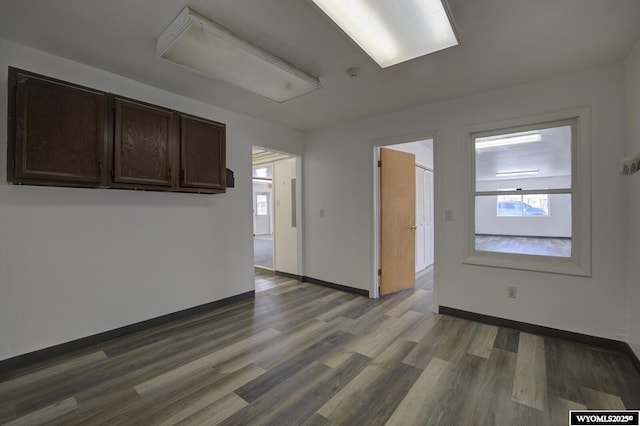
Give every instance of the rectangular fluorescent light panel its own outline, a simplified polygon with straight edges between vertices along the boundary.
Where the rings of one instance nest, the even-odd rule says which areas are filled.
[[[542,138],[540,134],[528,134],[524,135],[518,136],[499,138],[491,137],[477,138],[475,144],[476,149],[488,148],[495,147],[504,146],[527,143],[536,142],[540,142]]]
[[[442,0],[313,0],[316,5],[326,14],[376,62],[384,68],[459,44],[457,38]]]
[[[527,170],[515,171],[501,172],[497,172],[495,173],[496,177],[509,177],[518,176],[535,175],[539,174],[539,170],[535,169],[537,170]]]
[[[157,40],[157,54],[161,57],[218,80],[224,81],[280,103],[315,90],[321,87],[318,79],[241,38],[197,12],[185,7]]]

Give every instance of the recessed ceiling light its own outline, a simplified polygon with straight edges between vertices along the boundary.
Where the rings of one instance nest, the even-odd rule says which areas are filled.
[[[157,54],[161,57],[211,77],[240,87],[280,103],[318,89],[321,85],[318,79],[270,53],[239,37],[230,31],[191,9],[185,7],[157,40]]]
[[[443,0],[313,0],[316,5],[326,14],[375,61],[384,68],[459,44]]]
[[[495,147],[512,145],[519,144],[535,142],[540,142],[542,138],[540,134],[529,134],[517,136],[497,138],[491,137],[477,138],[475,144],[476,149],[479,149]]]

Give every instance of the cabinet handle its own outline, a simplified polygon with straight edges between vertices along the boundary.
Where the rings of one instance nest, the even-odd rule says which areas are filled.
[[[172,170],[170,167],[168,170],[168,180],[170,181],[172,178]]]
[[[98,174],[100,178],[102,175],[102,160],[98,160]]]
[[[186,183],[186,169],[182,169],[182,182],[183,184]]]

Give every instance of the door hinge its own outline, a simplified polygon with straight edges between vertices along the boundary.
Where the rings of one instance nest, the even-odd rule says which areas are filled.
[[[378,269],[378,276],[381,276],[381,269]]]
[[[382,161],[380,160],[379,159],[377,164],[379,168],[382,166]]]

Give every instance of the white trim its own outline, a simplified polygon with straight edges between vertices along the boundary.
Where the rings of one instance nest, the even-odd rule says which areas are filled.
[[[428,171],[432,173],[433,173],[434,169],[427,166],[421,164],[417,162],[416,163],[416,167],[417,167],[423,170]]]
[[[372,286],[370,293],[370,298],[375,299],[379,298],[379,292],[380,278],[378,274],[378,271],[380,267],[380,214],[379,191],[379,170],[378,163],[380,156],[380,147],[384,145],[376,145],[373,149],[374,153],[373,158],[373,182],[374,180],[373,194],[374,230],[373,228],[374,246],[374,262]]]
[[[470,212],[468,219],[467,242],[467,254],[463,262],[467,264],[582,276],[591,276],[591,168],[590,109],[585,107],[515,119],[469,126],[465,128],[467,142],[465,148],[469,164],[471,186],[469,202]],[[520,128],[531,129],[564,120],[575,120],[575,130],[572,134],[572,187],[570,192],[572,196],[572,258],[564,258],[507,253],[483,252],[475,250],[475,170],[475,151],[473,147],[473,135],[480,133],[499,133],[507,130],[511,131]]]
[[[434,168],[433,173],[433,217],[434,247],[433,251],[434,261],[433,265],[434,269],[433,302],[432,311],[437,314],[439,313],[439,283],[441,282],[441,268],[444,262],[440,261],[440,252],[444,246],[442,239],[442,231],[444,228],[444,219],[439,212],[444,210],[436,207],[444,205],[438,183],[440,174],[436,172],[436,165],[445,163],[438,158],[440,150],[434,134],[433,139],[433,164]]]

